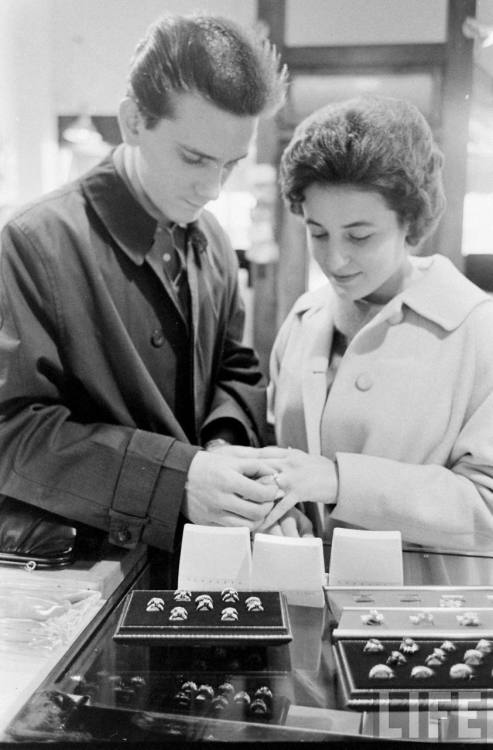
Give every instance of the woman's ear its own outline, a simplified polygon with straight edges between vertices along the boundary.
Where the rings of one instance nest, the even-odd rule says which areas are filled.
[[[126,97],[120,102],[118,116],[118,120],[122,136],[124,142],[132,146],[139,145],[140,141],[140,134],[143,127],[145,127],[142,116],[138,109],[136,102],[131,97]]]

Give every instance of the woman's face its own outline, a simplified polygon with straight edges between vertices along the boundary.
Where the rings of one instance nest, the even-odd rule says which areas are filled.
[[[336,293],[354,301],[365,298],[378,303],[385,303],[401,290],[405,279],[411,268],[406,240],[407,226],[400,223],[396,212],[388,208],[386,201],[378,192],[365,190],[349,185],[326,185],[313,184],[304,191],[305,200],[302,204],[304,219],[307,228],[309,245],[314,257],[332,285]]]

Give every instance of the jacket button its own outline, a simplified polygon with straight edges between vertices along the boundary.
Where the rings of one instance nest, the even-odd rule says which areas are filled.
[[[387,318],[389,325],[396,325],[402,322],[404,318],[404,314],[402,310],[403,309],[399,309],[394,312]]]
[[[361,373],[356,379],[355,384],[357,389],[361,391],[367,391],[372,387],[373,383],[372,379],[368,373]]]
[[[155,329],[152,334],[151,337],[151,343],[154,347],[158,348],[164,345],[165,339],[164,334],[162,329]]]
[[[119,529],[116,535],[116,537],[117,541],[123,544],[124,543],[128,542],[131,538],[131,534],[129,529],[125,527],[120,529]]]

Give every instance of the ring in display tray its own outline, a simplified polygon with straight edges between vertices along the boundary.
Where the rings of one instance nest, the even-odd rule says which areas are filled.
[[[361,591],[355,595],[360,606],[345,606],[351,592],[345,592],[346,600],[341,602],[341,591],[335,609],[332,591],[328,591],[328,604],[338,615],[337,626],[332,631],[335,658],[345,707],[358,711],[405,710],[409,709],[447,711],[460,709],[465,694],[470,711],[493,709],[493,608],[491,604],[492,588],[470,591],[444,588],[415,591],[412,596],[402,590],[393,592]]]
[[[449,608],[464,608],[471,609],[493,607],[493,586],[447,586],[425,585],[415,586],[411,585],[399,586],[341,586],[325,585],[323,588],[328,609],[338,623],[343,610],[351,607],[366,606],[370,608],[428,607]]]
[[[363,639],[346,639],[335,642],[334,651],[345,707],[353,710],[368,711],[385,709],[394,710],[408,710],[412,708],[420,710],[458,710],[465,692],[468,697],[468,708],[472,711],[493,709],[493,692],[492,679],[493,655],[485,651],[479,659],[474,659],[478,644],[484,639],[445,641],[442,637],[431,639],[416,639],[417,650],[406,651],[404,660],[396,659],[396,654],[403,655],[403,641],[412,639],[381,639],[381,650],[364,648],[368,642]],[[444,643],[451,645],[447,652],[443,647]]]
[[[277,591],[238,591],[235,599],[228,588],[228,595],[221,591],[135,590],[127,595],[123,610],[113,637],[116,641],[129,642],[145,642],[155,645],[160,643],[210,642],[250,642],[276,644],[286,643],[292,640],[292,636],[285,595]]]

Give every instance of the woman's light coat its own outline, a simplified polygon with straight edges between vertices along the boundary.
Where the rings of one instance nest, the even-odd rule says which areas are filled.
[[[458,549],[493,549],[493,299],[462,276],[448,259],[437,255],[412,261],[425,266],[423,277],[389,302],[350,342],[331,385],[328,367],[333,328],[333,294],[329,284],[299,298],[279,332],[271,357],[270,409],[274,415],[278,444],[320,453],[338,461],[339,493],[327,526],[340,524],[372,529],[399,529],[407,542]],[[324,435],[321,441],[321,428],[324,409]]]

